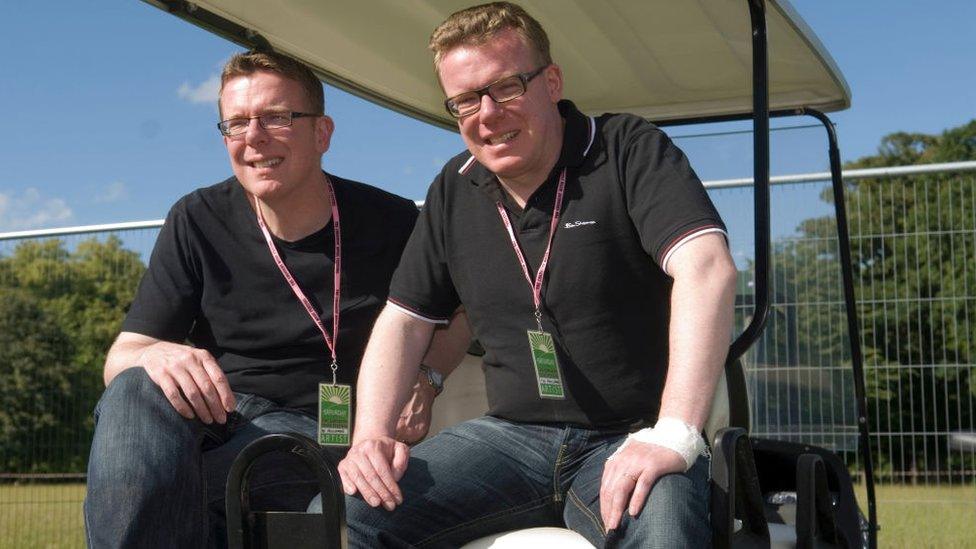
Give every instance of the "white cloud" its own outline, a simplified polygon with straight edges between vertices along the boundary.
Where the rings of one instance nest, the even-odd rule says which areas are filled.
[[[128,190],[124,182],[117,181],[108,184],[101,188],[96,190],[93,199],[93,203],[108,203],[117,202],[127,198],[128,196]]]
[[[31,187],[26,189],[19,194],[13,193],[0,193],[0,230],[11,231],[53,227],[63,225],[73,218],[73,211],[62,198],[44,198],[36,188]]]
[[[180,98],[195,104],[215,104],[218,98],[220,86],[220,75],[216,73],[195,86],[186,81],[181,84],[176,93]]]

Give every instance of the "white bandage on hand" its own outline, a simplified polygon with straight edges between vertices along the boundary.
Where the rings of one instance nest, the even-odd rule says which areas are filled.
[[[609,459],[612,459],[624,449],[631,440],[660,446],[674,451],[682,457],[686,464],[685,472],[693,466],[699,455],[709,455],[707,445],[699,432],[689,425],[678,419],[667,417],[661,417],[654,428],[646,428],[630,434],[626,440]]]

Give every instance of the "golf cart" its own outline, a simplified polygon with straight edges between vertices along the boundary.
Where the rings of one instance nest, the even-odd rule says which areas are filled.
[[[836,136],[826,113],[849,107],[850,90],[824,47],[786,0],[714,0],[706,2],[663,0],[521,0],[521,4],[548,29],[554,56],[566,74],[565,93],[584,113],[631,112],[663,126],[744,120],[753,120],[755,251],[754,308],[748,325],[733,342],[705,433],[713,452],[711,518],[715,547],[875,547],[877,526],[862,361],[857,334],[848,232]],[[857,505],[847,467],[835,453],[811,445],[750,437],[749,401],[740,358],[762,333],[770,303],[769,118],[810,115],[822,122],[827,134],[855,388],[859,442],[867,495],[867,520]],[[443,108],[443,97],[424,46],[432,29],[452,12],[475,3],[470,0],[318,0],[143,0],[244,47],[276,50],[304,61],[327,83],[404,114],[456,132],[456,121]],[[247,547],[321,545],[345,546],[344,508],[334,467],[320,456],[312,442],[275,435],[244,450],[228,481],[228,528],[231,545]],[[304,457],[319,479],[324,495],[325,514],[253,512],[248,508],[247,479],[253,459],[267,451],[289,451]],[[476,357],[469,357],[448,383],[448,390],[438,400],[432,433],[442,427],[483,413],[486,408]],[[564,529],[530,529],[473,541],[468,547],[574,546],[583,539]]]

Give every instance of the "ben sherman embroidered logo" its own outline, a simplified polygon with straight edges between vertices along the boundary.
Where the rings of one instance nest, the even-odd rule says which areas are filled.
[[[594,221],[574,221],[572,222],[566,222],[563,227],[567,229],[588,225],[594,225],[598,222]]]

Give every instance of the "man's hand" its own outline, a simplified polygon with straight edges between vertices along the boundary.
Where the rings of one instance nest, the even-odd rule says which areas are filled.
[[[436,396],[436,391],[427,380],[426,376],[422,371],[412,389],[411,395],[400,413],[396,427],[396,440],[412,445],[418,443],[426,436],[430,428],[433,402]]]
[[[339,463],[338,467],[345,494],[353,497],[358,491],[370,506],[376,507],[381,504],[390,512],[404,500],[397,484],[406,470],[409,456],[409,446],[386,436],[380,436],[375,438],[367,438],[354,443],[346,457]]]
[[[145,369],[151,380],[159,386],[168,400],[183,417],[190,419],[197,417],[207,425],[215,421],[221,424],[225,423],[229,412],[233,411],[235,406],[235,398],[225,375],[213,357],[208,351],[165,341],[159,341],[146,347],[136,362]]]
[[[601,482],[600,497],[601,516],[606,530],[615,529],[620,523],[625,507],[632,517],[640,513],[654,484],[661,476],[671,473],[683,473],[686,468],[686,462],[677,452],[657,445],[630,440],[625,442],[625,448],[606,462]]]

